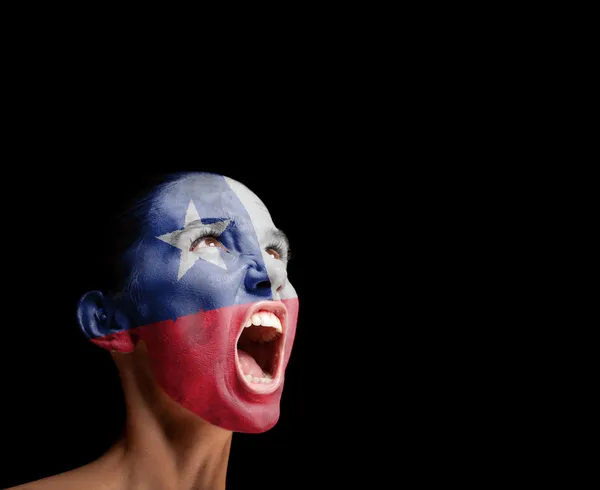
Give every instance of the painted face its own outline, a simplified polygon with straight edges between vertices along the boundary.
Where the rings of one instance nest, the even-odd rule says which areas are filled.
[[[267,209],[258,197],[241,184],[226,177],[210,174],[191,174],[160,190],[152,199],[142,236],[127,252],[125,259],[131,273],[127,286],[113,301],[120,317],[120,330],[91,339],[100,345],[108,340],[122,351],[132,350],[136,341],[145,342],[156,381],[171,398],[210,423],[233,431],[246,432],[262,432],[272,427],[278,419],[285,369],[289,359],[295,334],[298,310],[298,298],[287,277],[288,244],[286,238],[275,226]]]

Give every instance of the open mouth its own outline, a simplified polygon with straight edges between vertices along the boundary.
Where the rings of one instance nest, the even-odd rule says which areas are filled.
[[[236,360],[238,376],[246,388],[255,393],[270,393],[279,386],[281,366],[283,355],[283,346],[286,312],[285,307],[282,303],[266,301],[254,304],[246,316],[239,335],[236,346]]]

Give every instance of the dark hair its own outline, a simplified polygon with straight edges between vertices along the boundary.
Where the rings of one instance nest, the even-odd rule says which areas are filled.
[[[172,172],[148,175],[135,186],[113,200],[112,212],[109,214],[103,247],[101,254],[102,281],[104,290],[114,292],[120,291],[125,285],[125,281],[129,275],[129,271],[123,259],[126,251],[131,248],[140,237],[142,230],[145,226],[150,207],[156,195],[186,176],[190,172]]]

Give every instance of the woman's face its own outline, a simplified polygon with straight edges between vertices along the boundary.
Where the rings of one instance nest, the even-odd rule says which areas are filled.
[[[126,336],[145,343],[156,380],[170,397],[208,422],[230,430],[244,432],[262,432],[272,427],[277,421],[286,365],[289,359],[294,338],[298,311],[298,298],[287,276],[288,244],[284,234],[276,228],[267,209],[257,196],[240,183],[215,174],[193,174],[166,187],[152,197],[142,236],[128,251],[124,259],[131,273],[124,291],[117,295],[115,304],[126,324],[116,335]]]

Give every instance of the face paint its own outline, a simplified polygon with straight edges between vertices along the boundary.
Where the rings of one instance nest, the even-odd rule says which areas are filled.
[[[161,188],[151,199],[142,234],[123,258],[131,272],[125,289],[113,299],[119,329],[108,334],[101,331],[91,339],[95,343],[124,351],[132,351],[137,340],[145,343],[154,375],[161,388],[173,399],[206,421],[229,430],[243,432],[262,432],[272,427],[278,419],[285,369],[289,360],[295,333],[298,311],[298,298],[287,277],[286,267],[288,248],[286,237],[275,226],[266,208],[259,198],[238,182],[213,174],[191,174]]]

